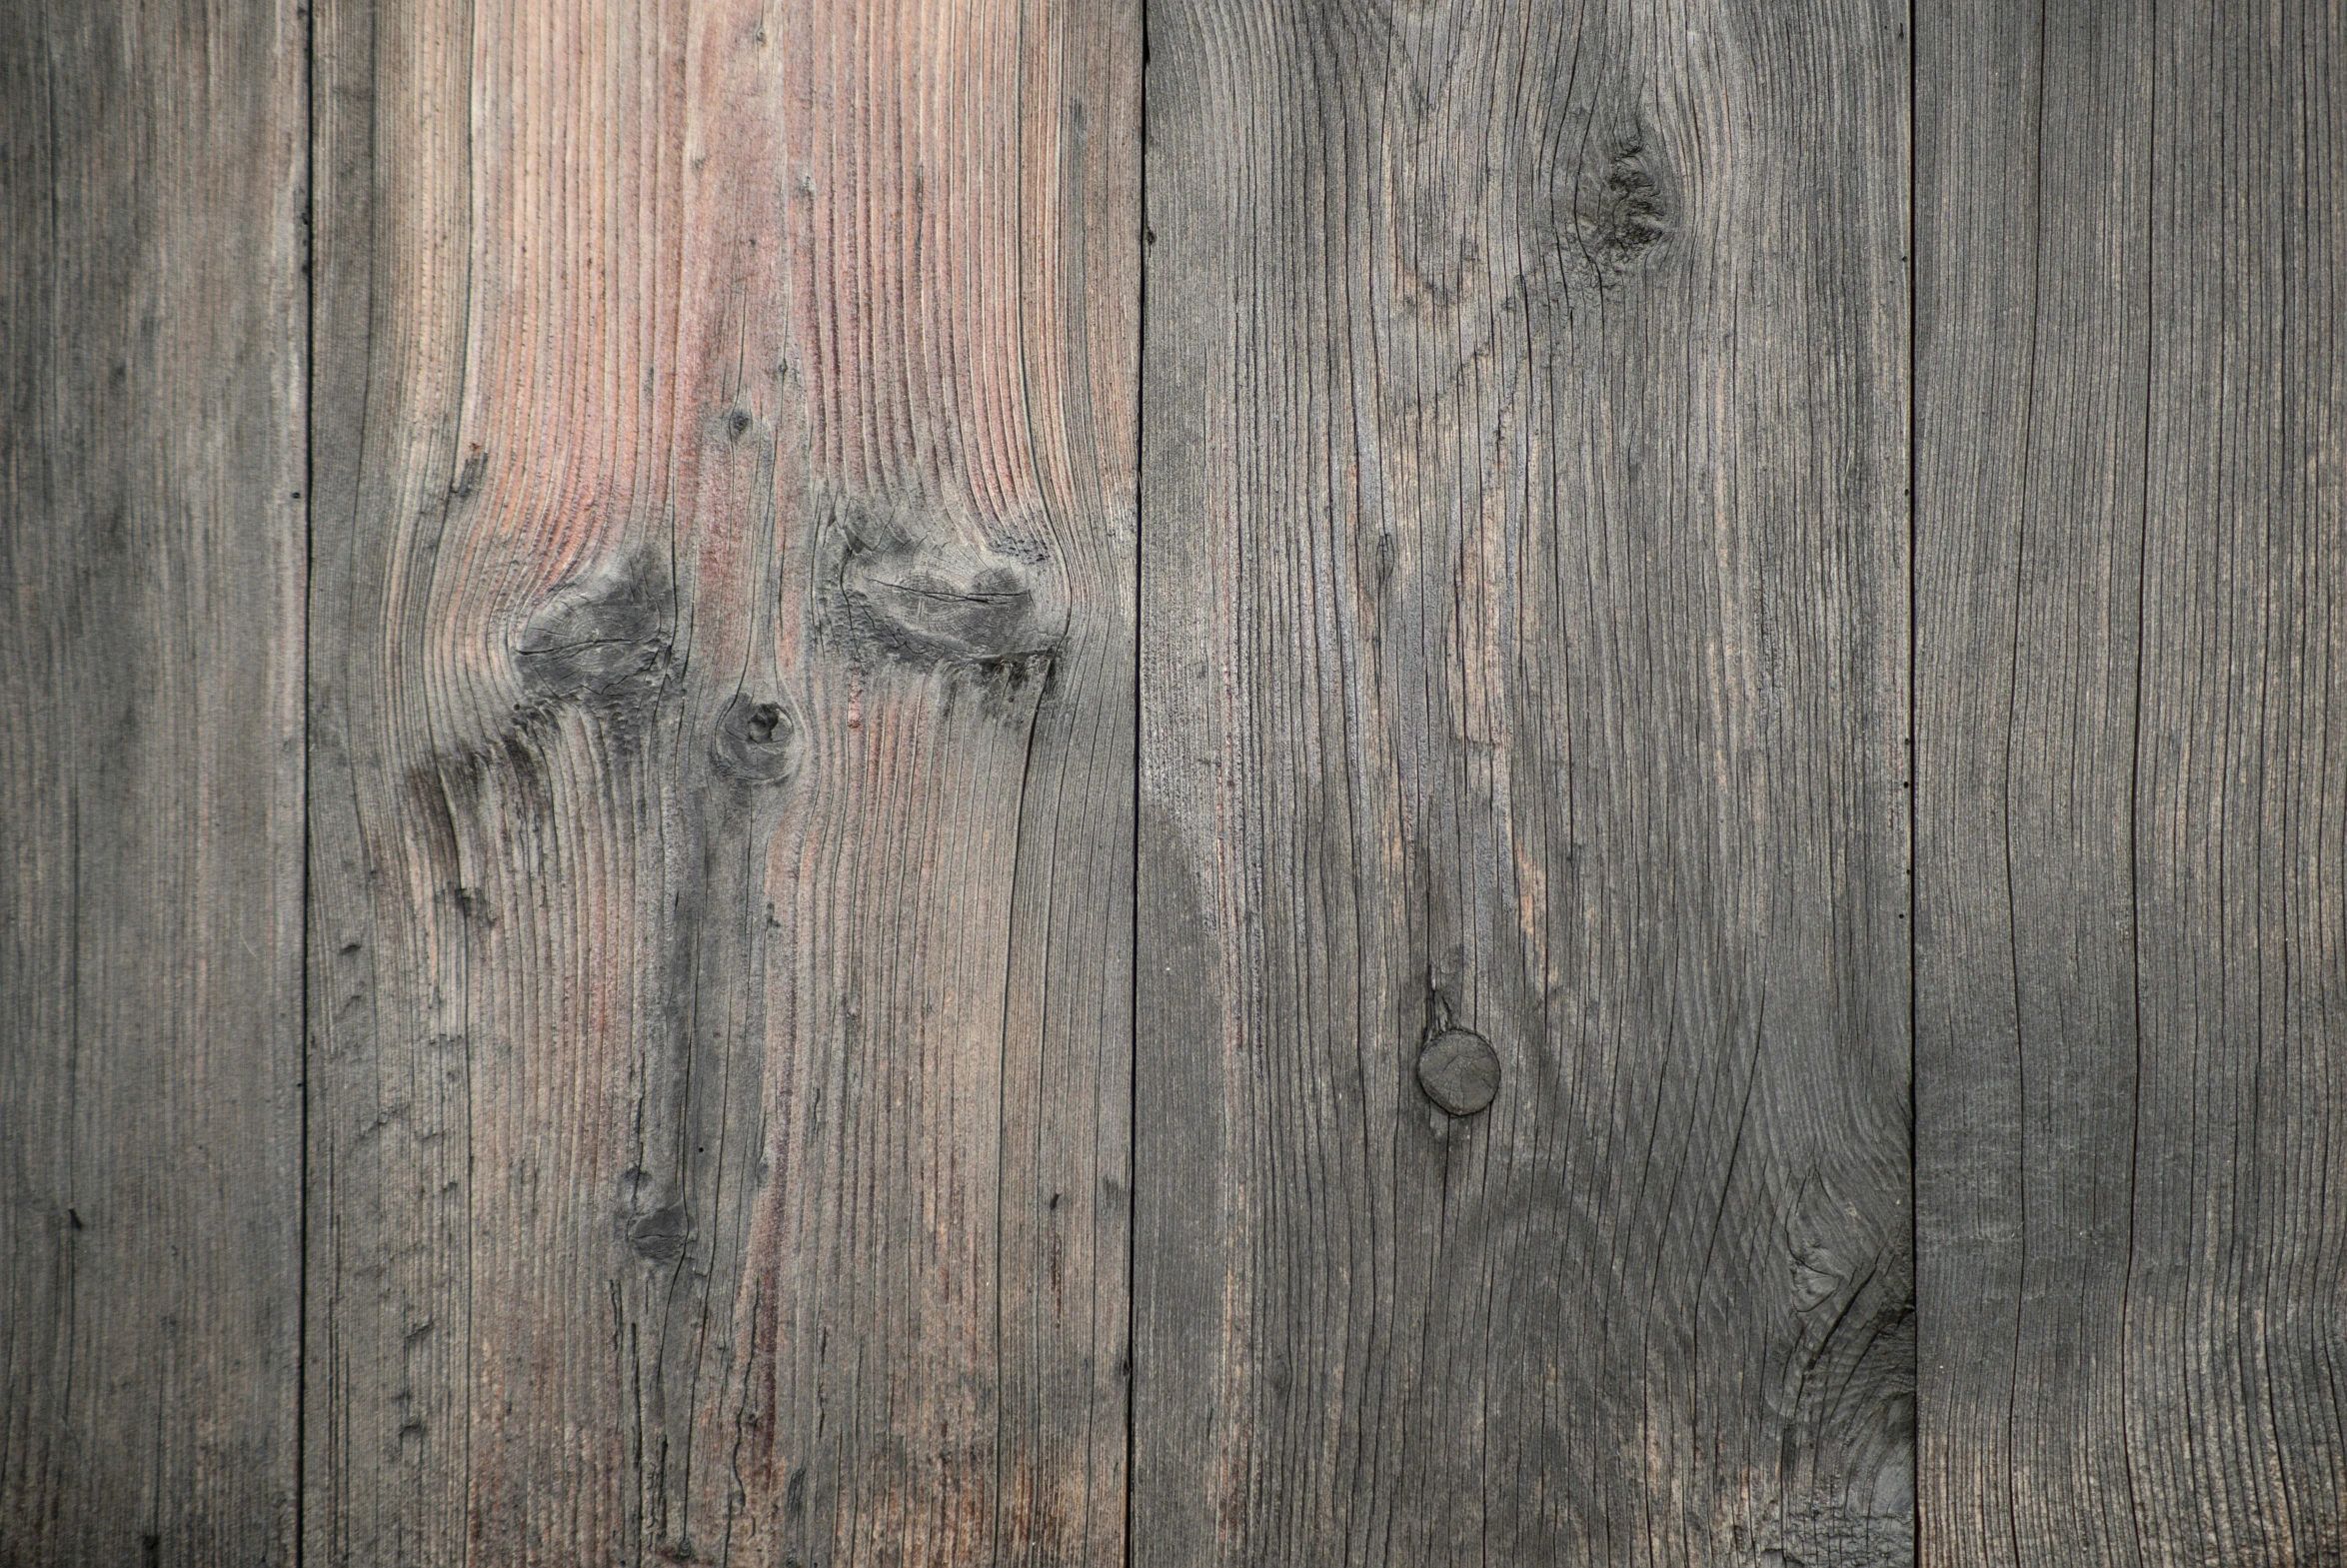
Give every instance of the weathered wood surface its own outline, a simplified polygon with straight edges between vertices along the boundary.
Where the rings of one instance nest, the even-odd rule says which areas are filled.
[[[1163,0],[1151,6],[1143,559],[1143,721],[1134,1543],[1137,1564],[1896,1564],[1913,1558],[1907,885],[1907,57],[1900,5],[1248,4]],[[1488,1038],[1503,1066],[1489,1109],[1449,1118],[1420,1090],[1418,1047],[1453,1024]]]
[[[61,7],[0,0],[0,1563],[1401,1564],[2024,1568],[2347,1563],[2347,1221],[2329,1183],[2347,1163],[2347,390],[2341,356],[2347,16],[2332,0],[1926,6],[1753,0],[1154,0],[1145,213],[1142,16],[1136,1],[348,0]]]
[[[304,338],[304,28],[294,4],[66,6],[7,0],[0,13],[0,1564],[290,1563],[296,1531],[300,1229]]]
[[[1928,1560],[1949,1565],[2335,1564],[2347,1559],[2347,1217],[2333,1183],[2347,1163],[2347,507],[2340,259],[2347,254],[2347,14],[2322,0],[2245,7],[2166,0],[2083,7],[1968,0],[1927,12],[1918,36],[1917,376],[1918,1207],[1922,1275],[1922,1520]]]
[[[318,511],[316,528],[308,1552],[341,1562],[1108,1563],[1124,1553],[1140,32],[1132,6],[330,4],[319,15]]]

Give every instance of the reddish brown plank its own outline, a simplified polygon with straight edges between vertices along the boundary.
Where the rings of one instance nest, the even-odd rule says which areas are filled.
[[[825,1563],[1103,1562],[1122,1555],[1129,1037],[1138,15],[1121,7],[727,4],[608,7],[336,4],[322,20],[321,492],[313,924],[318,1108],[313,1134],[311,1551],[331,1560],[673,1560]]]

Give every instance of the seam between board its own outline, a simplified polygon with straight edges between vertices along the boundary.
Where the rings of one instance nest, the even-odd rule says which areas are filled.
[[[311,663],[315,496],[316,318],[317,24],[313,2],[296,9],[301,22],[303,163],[302,168],[303,390],[301,474],[302,584],[299,700],[301,717],[299,914],[297,1203],[296,1208],[296,1339],[294,1435],[293,1563],[299,1568],[306,1562],[308,1458],[310,1208],[311,928],[310,870],[312,853],[311,793],[312,785]]]
[[[1134,517],[1132,646],[1133,682],[1129,917],[1126,1232],[1126,1313],[1124,1354],[1125,1450],[1121,1560],[1125,1568],[1133,1568],[1137,1452],[1139,1290],[1138,1285],[1141,978],[1141,818],[1145,726],[1143,575],[1148,555],[1145,498],[1150,247],[1149,173],[1152,159],[1149,138],[1150,0],[1136,0],[1134,15],[1141,43],[1136,94],[1137,176],[1135,225],[1129,241],[1137,246],[1134,366]]]
[[[1919,892],[1920,796],[1919,694],[1920,646],[1919,623],[1920,502],[1918,491],[1918,280],[1920,252],[1918,222],[1919,141],[1917,5],[1909,0],[1906,10],[1907,99],[1906,262],[1906,431],[1907,635],[1905,775],[1907,815],[1906,874],[1908,969],[1907,1101],[1909,1133],[1909,1271],[1911,1299],[1918,1293],[1922,1244],[1918,1203],[1919,1139],[1917,1048],[1919,1037]],[[1910,1484],[1910,1561],[1919,1561],[1923,1544],[1923,1486]],[[1919,1483],[1922,1455],[1919,1397],[1914,1441],[1910,1445],[1911,1483]],[[1910,1299],[1918,1332],[1913,1340],[1919,1362],[1922,1319],[1919,1301]]]

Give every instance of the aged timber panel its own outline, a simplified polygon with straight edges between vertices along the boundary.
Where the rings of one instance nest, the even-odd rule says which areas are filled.
[[[1913,1554],[1907,833],[1906,8],[1873,2],[1246,4],[1153,4],[1149,105],[1134,1550],[1137,1563],[1900,1564]]]
[[[2347,189],[2347,17],[2335,3],[2085,5],[1970,1],[1929,11],[1918,41],[1917,373],[1918,1210],[1922,1260],[1922,1528],[1928,1562],[1951,1565],[2336,1564],[2347,1560],[2347,1216],[2334,1185],[2347,1160],[2347,392],[2341,354],[2341,193]]]
[[[304,25],[294,3],[159,3],[130,9],[4,0],[0,19],[0,1564],[289,1563],[295,1554],[299,1367],[304,391]]]
[[[319,506],[317,510],[308,1546],[321,1562],[1114,1562],[1124,1550],[1140,27],[1126,6],[334,4],[320,15]]]

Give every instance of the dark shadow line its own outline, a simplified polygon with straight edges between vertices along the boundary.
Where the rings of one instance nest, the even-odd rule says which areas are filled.
[[[293,1563],[299,1568],[306,1562],[308,1477],[307,1463],[310,1195],[312,921],[311,916],[312,810],[312,747],[311,674],[314,586],[315,418],[317,384],[316,141],[317,20],[314,0],[299,11],[303,32],[303,130],[302,257],[304,320],[302,463],[303,594],[301,652],[301,863],[297,879],[301,920],[299,942],[299,1093],[296,1220],[297,1250]]]
[[[1907,6],[1907,120],[1908,136],[1906,254],[1907,312],[1906,462],[1907,542],[1907,668],[1905,765],[1908,826],[1907,861],[1908,992],[1909,1276],[1918,1286],[1922,1278],[1918,1180],[1920,1135],[1918,1108],[1919,978],[1920,711],[1919,561],[1920,549],[1918,466],[1919,386],[1918,323],[1920,126],[1918,104],[1920,42],[1916,0]],[[1911,1562],[1921,1561],[1923,1539],[1922,1412],[1919,1377],[1913,1435],[1910,1445]],[[1924,1319],[1918,1291],[1911,1285],[1918,1332]]]
[[[1143,649],[1147,633],[1142,586],[1148,551],[1145,473],[1149,337],[1148,282],[1151,263],[1149,189],[1150,153],[1149,124],[1150,0],[1136,0],[1141,41],[1135,127],[1138,138],[1136,227],[1130,238],[1138,250],[1134,394],[1133,700],[1129,940],[1128,1121],[1126,1197],[1127,1209],[1127,1318],[1124,1353],[1126,1420],[1122,1561],[1125,1568],[1133,1566],[1137,1454],[1139,1300],[1138,1283],[1141,1055],[1141,816],[1146,694]]]

